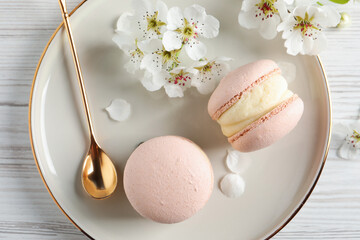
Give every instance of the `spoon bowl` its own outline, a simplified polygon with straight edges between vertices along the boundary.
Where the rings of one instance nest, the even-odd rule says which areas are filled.
[[[94,142],[93,142],[90,147],[89,151],[85,157],[82,172],[82,184],[87,193],[92,197],[96,199],[104,199],[110,196],[115,190],[117,183],[117,177],[116,170],[111,160],[103,150]]]

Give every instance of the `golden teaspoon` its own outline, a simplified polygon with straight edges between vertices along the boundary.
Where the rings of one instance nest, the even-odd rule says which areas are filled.
[[[88,126],[90,133],[90,145],[89,150],[84,160],[82,171],[82,185],[86,192],[92,197],[96,199],[103,199],[109,197],[114,191],[117,185],[117,175],[116,170],[112,161],[97,143],[94,137],[94,131],[87,97],[79,61],[73,38],[66,6],[66,0],[59,0],[60,7],[62,12],[63,21],[69,41],[79,83],[82,97],[87,119]]]

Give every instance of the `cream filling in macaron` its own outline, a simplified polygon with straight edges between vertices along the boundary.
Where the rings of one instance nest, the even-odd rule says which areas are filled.
[[[223,113],[217,121],[220,125],[223,133],[225,136],[230,137],[242,130],[247,126],[272,110],[281,103],[292,96],[294,94],[288,88],[287,81],[279,73],[271,76],[266,80],[258,85],[253,87],[250,91],[244,93],[240,99],[236,103]]]

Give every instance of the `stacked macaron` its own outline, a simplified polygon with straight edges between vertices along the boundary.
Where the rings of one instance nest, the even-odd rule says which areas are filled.
[[[233,71],[223,78],[218,86],[213,93],[208,104],[208,111],[211,117],[219,123],[223,133],[234,148],[243,152],[248,152],[257,150],[270,145],[284,136],[288,133],[296,126],[302,115],[304,106],[302,100],[295,94],[288,89],[288,85],[276,63],[270,60],[261,60],[256,62],[245,65]]]

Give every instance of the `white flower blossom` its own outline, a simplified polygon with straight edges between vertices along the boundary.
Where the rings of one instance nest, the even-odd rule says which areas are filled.
[[[193,67],[197,70],[196,74],[194,76],[191,84],[202,94],[208,94],[212,92],[215,88],[218,83],[221,79],[223,77],[227,74],[229,70],[229,65],[226,63],[231,60],[230,58],[220,57],[221,58],[216,58],[212,60],[205,60],[195,63]]]
[[[244,27],[248,29],[254,29],[258,28],[259,33],[266,39],[273,39],[277,34],[277,27],[281,21],[281,17],[285,17],[287,13],[287,7],[285,3],[290,4],[294,1],[292,0],[243,0],[241,11],[238,17],[239,24]]]
[[[157,1],[156,5],[152,6],[151,1],[143,0],[132,0],[133,11],[123,13],[117,21],[116,35],[112,39],[118,46],[129,58],[129,62],[124,65],[128,72],[138,75],[142,73],[140,80],[143,86],[149,91],[156,91],[163,88],[169,97],[180,97],[184,96],[184,91],[191,86],[196,86],[201,93],[209,93],[214,89],[216,84],[225,73],[225,70],[229,67],[224,62],[229,60],[222,58],[210,61],[207,61],[205,57],[206,51],[206,47],[203,43],[199,41],[199,38],[212,38],[217,36],[219,32],[219,21],[214,17],[206,14],[205,9],[198,5],[193,5],[185,9],[183,13],[179,8],[175,7],[168,10],[167,6],[161,1]]]
[[[333,135],[338,138],[340,138],[343,142],[339,148],[337,154],[338,152],[339,157],[343,158],[344,159],[360,159],[360,120],[359,120],[354,123],[348,125],[341,123],[334,125],[333,130]]]
[[[150,91],[155,91],[164,86],[165,91],[169,97],[173,98],[174,97],[182,97],[184,96],[183,92],[188,88],[191,87],[191,81],[193,76],[196,71],[195,69],[182,67],[177,67],[170,71],[163,70],[152,74],[146,74],[142,80],[142,83],[145,88]]]
[[[333,7],[329,6],[318,7],[312,6],[307,6],[303,5],[295,8],[278,27],[278,31],[283,31],[282,37],[286,39],[285,44],[288,54],[295,55],[299,53],[313,55],[319,54],[322,50],[326,48],[327,41],[322,29],[326,27],[334,27],[340,22],[340,15]]]
[[[159,72],[163,70],[169,71],[174,68],[178,66],[179,62],[178,55],[181,50],[180,49],[169,51],[165,50],[164,46],[162,45],[162,41],[158,39],[153,39],[148,42],[150,43],[146,45],[146,52],[140,65],[140,68],[150,72],[150,73],[154,73]]]
[[[125,13],[118,19],[116,31],[125,33],[140,41],[151,39],[158,39],[166,27],[166,21],[168,8],[163,1],[157,1],[155,6],[152,6],[151,1],[143,0],[133,0],[132,4],[134,12],[132,13]]]
[[[213,38],[217,36],[219,32],[219,21],[214,17],[210,15],[207,15],[205,9],[198,5],[192,5],[184,10],[184,15],[178,7],[169,8],[167,19],[168,23],[167,27],[168,31],[164,33],[163,42],[164,46],[167,51],[172,51],[184,47],[186,52],[191,59],[198,60],[204,57],[207,51],[205,44],[198,40],[200,37],[209,38]]]

